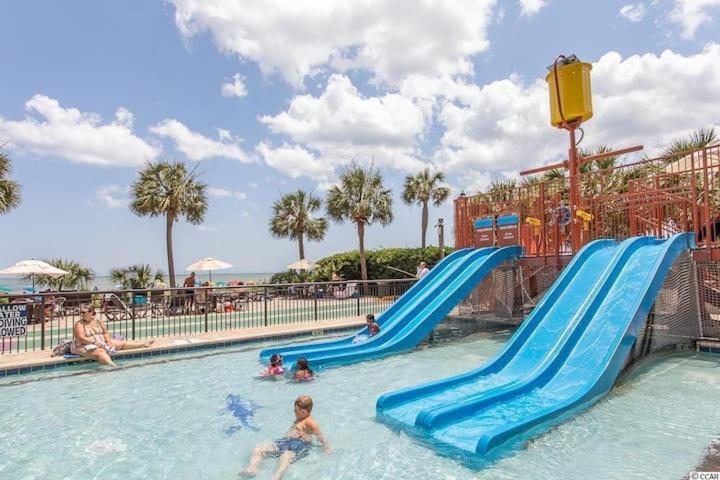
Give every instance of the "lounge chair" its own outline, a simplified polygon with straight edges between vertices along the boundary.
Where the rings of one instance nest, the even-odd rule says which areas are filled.
[[[108,321],[126,320],[132,317],[132,312],[119,296],[113,293],[105,294],[103,305],[103,311]]]

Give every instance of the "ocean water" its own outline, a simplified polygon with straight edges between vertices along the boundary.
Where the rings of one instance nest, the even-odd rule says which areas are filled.
[[[244,282],[253,281],[259,284],[268,282],[274,273],[212,273],[212,279],[214,283],[225,282],[226,285],[231,281],[235,281],[239,280]],[[3,277],[0,277],[0,290],[9,293],[21,293],[32,288],[31,282],[19,277]],[[110,290],[114,289],[116,285],[112,280],[110,276],[97,276],[89,285],[89,289],[93,289],[96,285],[99,290]],[[196,281],[198,285],[210,279],[207,273],[196,272]],[[187,274],[176,275],[176,285],[181,286]]]
[[[293,420],[293,399],[304,393],[313,397],[315,404],[313,414],[333,447],[330,455],[317,448],[290,467],[285,479],[344,480],[379,479],[557,479],[564,478],[677,480],[697,466],[704,448],[718,437],[720,381],[718,357],[693,354],[662,356],[651,359],[625,377],[619,386],[591,409],[557,427],[504,458],[481,469],[471,469],[452,458],[439,456],[431,449],[375,420],[375,400],[384,392],[462,372],[487,360],[507,339],[507,334],[480,333],[459,341],[438,344],[401,355],[323,371],[313,382],[301,384],[259,380],[258,347],[220,350],[205,355],[161,357],[123,361],[124,369],[109,371],[87,364],[51,371],[0,379],[3,407],[0,411],[0,444],[6,447],[0,460],[0,479],[42,479],[51,471],[54,477],[110,480],[132,478],[235,479],[258,443],[283,437]],[[270,479],[276,460],[267,458],[256,478]],[[254,409],[240,416],[228,406],[228,400]]]

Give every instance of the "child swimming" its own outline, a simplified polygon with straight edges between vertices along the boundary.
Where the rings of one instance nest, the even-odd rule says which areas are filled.
[[[270,361],[270,365],[260,374],[264,377],[274,377],[283,376],[285,372],[282,365],[283,359],[282,355],[278,354],[272,354]]]
[[[266,456],[280,457],[273,479],[280,480],[290,464],[307,455],[312,446],[313,436],[317,438],[326,453],[330,453],[330,447],[319,426],[312,416],[313,401],[308,395],[302,395],[295,400],[294,407],[294,412],[296,419],[284,437],[275,441],[262,444],[255,448],[247,468],[240,473],[246,476],[254,476],[259,465]]]
[[[309,368],[309,364],[307,359],[303,357],[298,359],[296,364],[295,371],[293,379],[296,381],[308,381],[314,379],[314,374],[313,370]]]

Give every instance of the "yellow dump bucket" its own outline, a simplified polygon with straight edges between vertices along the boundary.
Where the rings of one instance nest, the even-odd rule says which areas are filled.
[[[559,66],[557,70],[559,83],[560,98],[562,103],[562,111],[566,122],[571,123],[579,120],[586,121],[593,116],[592,107],[590,76],[592,65],[588,63],[577,62]],[[551,124],[556,127],[562,126],[563,121],[558,104],[554,71],[551,71],[546,77],[550,94]]]

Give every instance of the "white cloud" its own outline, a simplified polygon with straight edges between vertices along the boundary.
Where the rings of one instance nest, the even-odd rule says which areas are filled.
[[[640,22],[644,17],[645,13],[645,6],[641,3],[636,4],[629,4],[622,7],[619,12],[620,16],[631,22]]]
[[[245,163],[252,162],[251,158],[242,150],[240,138],[231,136],[227,130],[218,129],[219,140],[214,140],[189,129],[182,123],[174,119],[166,119],[149,129],[157,135],[167,137],[173,140],[176,149],[186,155],[189,159],[197,161],[215,157],[221,157],[235,159]]]
[[[674,8],[669,14],[669,18],[672,22],[680,24],[683,29],[682,37],[692,40],[698,28],[704,24],[712,22],[711,12],[720,6],[720,0],[674,0],[675,4]]]
[[[196,229],[199,231],[204,232],[216,232],[217,230],[217,228],[216,227],[208,226],[202,224],[197,226],[196,225]]]
[[[298,146],[289,146],[273,149],[264,143],[258,150],[269,165],[295,178],[304,175],[319,181],[327,181],[336,167],[351,160],[373,161],[379,166],[386,166],[409,172],[422,167],[422,163],[417,157],[416,144],[422,137],[427,122],[426,113],[408,98],[399,94],[389,93],[379,97],[363,97],[346,76],[340,75],[331,75],[326,89],[320,96],[302,95],[293,98],[287,110],[274,116],[263,116],[260,120],[267,125],[273,133],[289,136]]]
[[[222,142],[232,141],[232,136],[229,130],[218,128],[217,127],[218,137]]]
[[[213,187],[208,187],[207,191],[209,195],[214,197],[221,198],[236,198],[242,200],[247,199],[247,194],[243,192],[237,191],[233,191],[225,188]]]
[[[75,108],[63,108],[58,101],[38,93],[25,103],[25,108],[28,113],[24,120],[17,121],[7,120],[0,117],[0,141],[8,140],[10,147],[28,151],[38,156],[59,156],[72,162],[108,166],[127,166],[136,167],[156,158],[161,152],[161,148],[151,144],[134,134],[133,129],[133,113],[122,107],[118,108],[113,121],[104,125],[98,113],[85,113]]]
[[[259,183],[252,181],[254,182],[250,182],[249,185],[251,188],[256,189],[259,187]]]
[[[371,71],[377,80],[393,84],[412,73],[435,75],[468,74],[472,72],[471,57],[488,47],[487,30],[496,0],[458,0],[436,1],[396,0],[392,2],[381,0],[295,0],[291,2],[254,0],[239,2],[232,0],[169,0],[176,6],[175,21],[182,34],[188,38],[208,30],[220,49],[258,63],[264,73],[280,72],[287,81],[297,87],[302,86],[305,78],[328,66],[340,71],[348,69],[365,69]]]
[[[638,55],[623,59],[618,53],[610,52],[593,64],[592,74],[594,117],[583,125],[586,134],[584,146],[604,144],[619,147],[643,144],[647,153],[658,153],[667,142],[678,135],[718,121],[717,106],[720,102],[720,44],[710,44],[697,54],[684,56],[668,50],[659,55],[652,54]],[[481,86],[458,84],[456,89],[446,89],[446,100],[440,109],[439,119],[446,130],[433,160],[447,172],[462,175],[478,171],[488,175],[537,166],[563,158],[567,149],[567,134],[550,127],[547,86],[543,78],[526,83],[516,76]],[[478,182],[470,178],[471,183],[487,181],[480,176]]]
[[[306,176],[314,180],[321,182],[327,182],[334,176],[334,169],[330,166],[326,164],[312,153],[297,145],[291,146],[285,144],[281,147],[275,148],[262,141],[257,147],[258,152],[268,166],[293,178],[298,178],[302,176]]]
[[[244,209],[241,213],[241,216],[244,218],[251,218],[252,216],[249,211],[245,210]]]
[[[521,16],[529,17],[536,14],[543,8],[548,4],[545,0],[518,0],[518,4],[521,10]]]
[[[95,200],[90,204],[100,206],[110,208],[119,208],[126,207],[129,203],[129,187],[122,187],[118,185],[109,185],[98,187],[95,191]]]
[[[247,95],[247,89],[244,82],[246,77],[238,73],[232,77],[232,81],[223,84],[221,90],[222,95],[226,97],[242,97]]]

